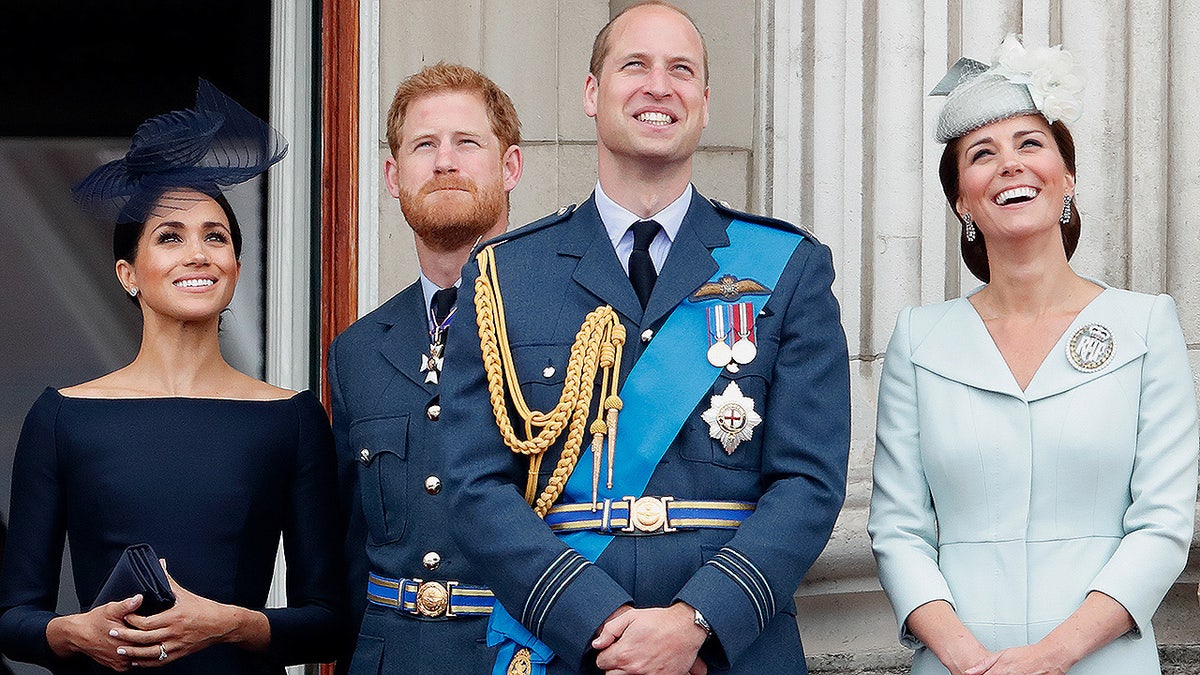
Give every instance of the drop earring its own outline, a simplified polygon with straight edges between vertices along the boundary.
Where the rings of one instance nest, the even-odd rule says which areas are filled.
[[[1073,199],[1071,194],[1065,194],[1063,201],[1063,209],[1060,218],[1060,225],[1067,225],[1070,221],[1072,213],[1072,203]]]
[[[975,242],[977,231],[974,222],[969,213],[964,213],[962,216],[964,227],[965,239],[969,242]]]

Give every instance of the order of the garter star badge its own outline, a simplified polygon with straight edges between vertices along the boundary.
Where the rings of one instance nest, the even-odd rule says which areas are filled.
[[[701,414],[702,419],[709,424],[709,435],[720,442],[727,454],[732,454],[741,442],[751,440],[753,428],[763,421],[761,416],[754,411],[754,401],[742,393],[736,382],[730,382],[723,393],[712,396],[709,409]]]

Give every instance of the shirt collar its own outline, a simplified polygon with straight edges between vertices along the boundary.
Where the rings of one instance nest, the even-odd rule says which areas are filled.
[[[629,229],[632,224],[642,219],[610,198],[603,190],[599,180],[595,188],[595,201],[603,224],[614,248]],[[691,201],[693,189],[690,182],[681,195],[657,213],[645,219],[653,219],[661,225],[669,241],[673,242],[678,233]]]
[[[424,299],[424,305],[427,322],[431,322],[430,309],[433,297],[436,292],[442,288],[433,282],[426,277],[423,272],[419,272],[419,277]],[[460,277],[453,285],[457,288],[461,282]]]

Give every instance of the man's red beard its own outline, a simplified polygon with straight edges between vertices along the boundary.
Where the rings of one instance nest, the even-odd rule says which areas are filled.
[[[481,187],[469,180],[453,174],[444,174],[430,179],[416,191],[400,190],[399,198],[401,209],[409,225],[425,244],[435,251],[450,252],[471,245],[497,223],[507,206],[502,184]],[[448,199],[432,194],[444,188],[460,189],[470,194],[469,200],[460,195]]]

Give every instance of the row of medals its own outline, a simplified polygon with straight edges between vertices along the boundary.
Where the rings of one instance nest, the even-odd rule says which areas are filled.
[[[731,304],[723,304],[707,307],[709,340],[710,344],[706,354],[707,360],[713,367],[726,369],[732,373],[738,372],[740,366],[750,364],[757,355],[757,348],[754,341],[754,310],[751,302]],[[735,317],[740,315],[741,321],[735,321]]]

